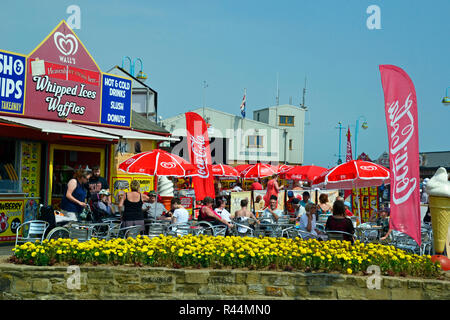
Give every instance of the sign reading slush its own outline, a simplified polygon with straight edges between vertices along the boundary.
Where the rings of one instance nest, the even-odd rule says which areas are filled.
[[[0,50],[0,112],[19,114],[23,114],[24,108],[25,75],[26,57],[24,56],[11,53]]]
[[[103,124],[130,127],[131,125],[131,80],[107,74],[103,74],[102,83],[102,89],[101,122]]]

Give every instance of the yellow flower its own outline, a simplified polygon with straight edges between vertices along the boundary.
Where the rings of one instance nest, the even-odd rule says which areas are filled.
[[[36,252],[32,252],[31,256],[34,257],[36,256]]]
[[[59,251],[58,249],[56,253],[58,254],[62,254],[62,250],[59,249]]]
[[[353,270],[352,272],[352,269],[348,268],[347,271],[348,274],[352,274]]]

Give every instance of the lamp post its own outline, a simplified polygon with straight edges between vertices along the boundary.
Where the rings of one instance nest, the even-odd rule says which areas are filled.
[[[205,81],[203,81],[203,119],[205,116],[205,103],[206,89],[208,86],[207,82]]]
[[[446,94],[442,101],[443,104],[450,104],[450,97],[448,93],[448,90],[450,87],[447,87],[446,90]]]
[[[338,127],[335,128],[338,129],[339,129],[339,146],[338,159],[337,163],[338,165],[342,164],[341,153],[341,133],[343,126],[342,128],[342,123],[340,122],[338,122]]]
[[[126,58],[129,62],[130,66],[129,72],[132,76],[137,78],[141,80],[141,81],[145,81],[147,79],[147,75],[144,73],[143,72],[143,63],[141,59],[139,58],[135,58],[133,62],[132,61],[130,57],[126,56],[124,56],[122,62],[122,69],[124,69],[124,63]],[[136,62],[139,62],[141,67],[139,72],[136,76],[135,72],[135,68]]]
[[[365,117],[364,116],[360,116],[356,121],[355,132],[355,141],[354,143],[355,155],[354,159],[357,160],[357,155],[358,157],[357,150],[357,142],[359,127],[359,120],[362,119],[363,121],[361,128],[365,130],[366,129],[368,128],[367,121]]]

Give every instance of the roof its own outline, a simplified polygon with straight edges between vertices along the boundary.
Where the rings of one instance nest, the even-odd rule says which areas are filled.
[[[211,112],[219,113],[225,115],[229,117],[235,118],[237,117],[241,118],[241,117],[237,115],[224,112],[219,110],[206,107],[205,106],[205,111],[207,110]],[[185,113],[181,113],[173,117],[165,119],[162,122],[167,125],[168,124],[181,118],[185,117]],[[247,118],[244,118],[244,121],[247,121],[252,123],[259,124],[276,129],[280,129],[279,127],[268,124],[264,122],[262,122]],[[200,114],[202,113],[203,108],[197,108],[197,109],[186,111],[187,112],[194,112]]]
[[[253,110],[253,112],[258,112],[266,110],[278,108],[278,109],[283,108],[289,108],[297,110],[305,110],[305,109],[301,107],[288,104],[286,104],[282,105],[274,106],[262,108],[261,109]]]
[[[450,166],[450,151],[439,151],[437,152],[421,152],[419,153],[420,157],[420,166],[423,167],[433,168],[444,167],[449,168]]]
[[[154,122],[139,114],[133,110],[132,111],[132,117],[131,128],[132,128],[136,130],[148,131],[149,132],[158,133],[166,135],[170,135],[170,132],[165,129]]]
[[[109,73],[119,75],[121,73],[128,77],[132,79],[132,88],[135,89],[146,88],[153,92],[153,93],[157,94],[157,92],[149,86],[142,81],[130,74],[129,72],[122,68],[116,65],[117,66],[115,66],[106,72]]]

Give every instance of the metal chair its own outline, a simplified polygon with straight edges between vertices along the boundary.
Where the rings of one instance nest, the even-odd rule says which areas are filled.
[[[161,220],[156,220],[157,222],[150,223],[146,224],[145,225],[146,232],[149,238],[152,238],[157,237],[162,234],[162,235],[166,235],[167,231],[167,229],[170,224],[169,222],[165,222]]]
[[[15,245],[17,246],[18,243],[33,242],[37,240],[42,242],[44,239],[45,232],[49,226],[48,222],[40,220],[32,220],[22,224],[17,228],[16,233],[16,238]],[[28,232],[23,236],[20,235],[20,231],[24,232],[24,227],[28,226]]]
[[[218,235],[226,236],[227,226],[223,225],[214,225],[209,222],[205,221],[199,221],[197,224],[198,227],[201,227],[200,231],[199,229],[199,234],[209,235],[214,236],[220,236]]]
[[[232,233],[234,236],[238,236],[242,237],[247,236],[253,237],[254,235],[254,230],[248,224],[244,224],[236,222],[233,222],[234,226]],[[245,229],[245,232],[241,232],[244,231]]]
[[[172,224],[168,226],[166,231],[166,235],[175,236],[183,236],[187,235],[191,233],[191,225],[187,223],[175,223],[177,224]]]
[[[348,236],[352,238],[352,244],[355,240],[355,236],[352,234],[347,232],[335,230],[326,230],[326,233],[328,237],[328,240],[344,240],[344,235]]]

